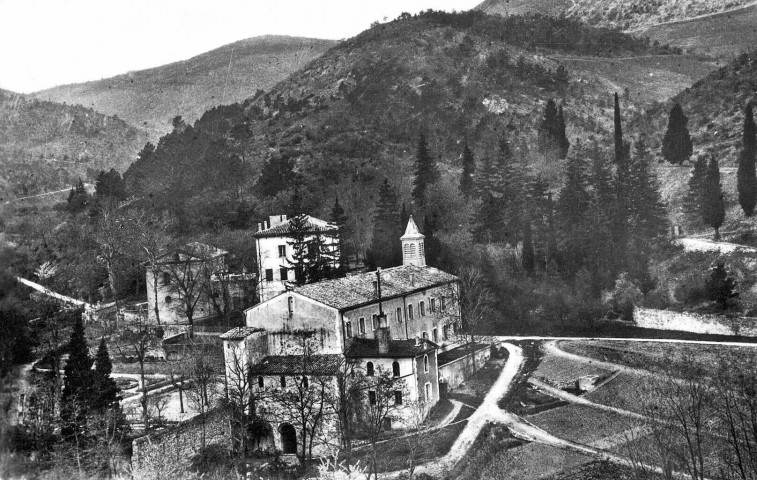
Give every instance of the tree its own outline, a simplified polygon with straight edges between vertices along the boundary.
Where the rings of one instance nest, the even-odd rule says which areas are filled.
[[[681,164],[690,158],[693,152],[693,148],[689,132],[687,127],[688,119],[685,115],[679,103],[675,103],[670,112],[667,129],[662,142],[661,152],[663,156],[669,163],[677,165]]]
[[[522,268],[529,274],[533,272],[535,265],[535,258],[532,234],[531,219],[526,215],[523,222],[523,237],[522,260]]]
[[[286,242],[291,248],[292,253],[290,258],[287,260],[294,270],[295,276],[294,284],[299,285],[303,285],[308,283],[308,242],[307,237],[309,224],[307,215],[301,213],[297,213],[288,220],[289,224],[289,236],[291,239]]]
[[[558,157],[561,159],[565,159],[570,147],[570,143],[567,137],[566,132],[566,126],[564,116],[564,111],[561,103],[558,108],[557,125],[557,140],[559,152]]]
[[[549,158],[553,160],[558,158],[563,159],[566,157],[570,145],[565,132],[566,127],[564,119],[564,114],[562,105],[558,108],[554,100],[550,98],[547,102],[542,120],[539,129],[539,150]]]
[[[164,215],[150,214],[143,210],[136,210],[131,215],[127,231],[132,234],[132,242],[140,252],[142,258],[145,262],[147,270],[152,274],[152,284],[147,287],[152,287],[154,299],[158,299],[158,281],[163,271],[159,259],[170,242],[168,231],[173,222],[170,216]],[[154,301],[154,310],[156,324],[161,325],[159,302]]]
[[[397,195],[386,178],[378,192],[378,200],[374,211],[373,236],[370,249],[367,253],[366,262],[370,268],[385,268],[400,265],[402,261],[402,257],[399,239],[402,234],[402,227],[398,210]]]
[[[473,195],[474,185],[475,163],[475,159],[473,153],[469,148],[467,141],[464,146],[462,157],[462,171],[460,181],[460,191],[465,199],[468,200]]]
[[[156,345],[159,341],[153,330],[151,330],[144,317],[139,316],[136,322],[124,329],[121,333],[121,339],[117,344],[121,349],[121,345],[130,347],[132,355],[137,361],[139,365],[140,385],[139,391],[141,392],[140,404],[142,411],[142,417],[145,433],[150,429],[149,414],[149,408],[145,370],[145,364],[148,351]],[[122,356],[125,353],[121,351]]]
[[[665,205],[660,194],[658,183],[652,172],[647,147],[642,137],[635,142],[634,156],[630,168],[629,191],[633,201],[629,203],[630,232],[642,243],[647,243],[651,240],[658,239],[667,233],[668,219]]]
[[[111,202],[105,202],[100,205],[98,225],[95,235],[95,240],[98,246],[98,254],[97,259],[104,265],[108,275],[108,285],[116,305],[116,309],[120,311],[119,284],[124,272],[119,265],[119,261],[125,254],[128,249],[126,237],[127,235],[126,222],[124,217]]]
[[[755,171],[755,161],[757,154],[757,135],[753,115],[752,104],[748,103],[745,109],[745,114],[743,130],[743,147],[740,153],[737,175],[737,186],[739,202],[746,216],[751,217],[757,204],[757,175]]]
[[[707,174],[707,162],[704,156],[699,156],[696,160],[692,169],[688,183],[688,191],[684,203],[684,209],[688,214],[700,219],[702,218],[703,198],[705,187],[705,182]]]
[[[436,162],[431,156],[428,150],[428,145],[422,132],[419,137],[418,145],[416,153],[415,174],[413,185],[412,196],[416,206],[421,207],[425,205],[425,196],[427,188],[434,183],[440,178],[440,174]]]
[[[108,172],[102,171],[98,174],[95,185],[95,195],[99,198],[112,197],[114,200],[121,201],[126,199],[126,187],[120,173],[112,168]]]
[[[209,276],[207,271],[213,271],[214,261],[206,250],[207,246],[196,243],[190,243],[176,250],[172,260],[162,263],[163,271],[168,274],[170,282],[170,290],[178,295],[173,308],[187,319],[189,337],[194,339],[194,314],[199,303],[207,298],[207,292],[206,283]]]
[[[720,235],[719,228],[723,224],[725,217],[725,203],[720,182],[720,176],[719,167],[717,161],[713,155],[708,165],[703,186],[701,212],[704,223],[715,230],[714,240],[720,241]]]
[[[460,333],[470,353],[470,358],[472,362],[472,371],[476,370],[474,354],[476,342],[476,336],[481,334],[485,331],[491,316],[494,298],[487,281],[481,271],[472,267],[463,267],[458,274],[459,283],[457,292],[461,326]]]
[[[335,197],[335,201],[331,211],[330,221],[337,227],[335,234],[337,237],[337,242],[336,251],[331,252],[334,258],[338,264],[338,268],[335,268],[337,276],[343,276],[349,267],[349,257],[346,240],[350,235],[348,224],[348,219],[343,208],[339,203],[338,197]]]
[[[64,368],[64,380],[61,401],[61,418],[63,422],[62,432],[64,436],[77,442],[86,432],[86,417],[90,406],[88,402],[94,397],[94,373],[92,369],[93,361],[89,354],[84,327],[80,316],[73,327],[68,345],[69,358]]]
[[[190,403],[200,415],[201,429],[201,445],[204,449],[206,445],[206,414],[216,403],[219,397],[219,376],[222,370],[222,361],[216,358],[207,345],[201,342],[192,341],[187,346],[184,364],[185,368],[185,376],[188,381],[187,397]]]
[[[104,336],[102,337],[95,357],[94,382],[93,380],[94,394],[92,401],[92,407],[101,412],[117,404],[119,400],[119,389],[114,379],[110,377],[112,370],[112,365]]]
[[[71,189],[67,200],[68,210],[73,213],[77,213],[83,211],[90,204],[91,197],[87,192],[81,179],[79,179],[75,186]]]
[[[711,269],[710,274],[705,283],[705,287],[709,299],[718,303],[723,310],[727,309],[729,300],[738,296],[736,279],[726,270],[724,263],[720,262]]]
[[[560,192],[556,203],[557,217],[560,224],[559,228],[562,232],[562,244],[561,249],[564,253],[566,262],[570,261],[569,270],[577,272],[587,253],[587,239],[589,230],[588,225],[590,208],[592,199],[587,189],[588,181],[580,147],[568,157],[565,182]]]

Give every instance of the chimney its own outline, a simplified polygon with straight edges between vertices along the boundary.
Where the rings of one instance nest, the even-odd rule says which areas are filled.
[[[413,288],[415,285],[415,275],[416,274],[412,273],[410,275],[410,284]]]
[[[376,334],[377,338],[378,346],[378,350],[379,354],[387,354],[389,351],[390,337],[390,333],[385,315],[379,315],[378,318],[379,327]]]
[[[421,340],[419,336],[416,336],[415,339],[415,346],[420,346],[421,344]]]

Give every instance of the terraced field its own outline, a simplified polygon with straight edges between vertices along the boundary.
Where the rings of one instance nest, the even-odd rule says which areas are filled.
[[[547,354],[542,360],[537,370],[533,373],[533,377],[537,378],[549,384],[559,388],[573,388],[578,378],[587,375],[592,375],[602,377],[607,377],[613,372],[587,363],[575,361]]]
[[[633,426],[628,419],[618,414],[586,406],[574,404],[530,416],[527,420],[546,431],[560,438],[574,442],[588,445],[610,437],[616,437],[614,441],[623,441],[622,433]]]

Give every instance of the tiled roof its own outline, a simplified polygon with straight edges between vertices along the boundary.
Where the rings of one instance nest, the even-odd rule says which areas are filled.
[[[307,216],[307,221],[305,227],[305,233],[311,234],[314,233],[333,233],[337,230],[336,226],[325,221],[313,217]],[[253,236],[257,238],[287,236],[292,233],[291,218],[285,222],[267,229],[256,232]]]
[[[221,339],[228,340],[240,340],[245,338],[253,333],[259,331],[263,331],[263,329],[255,327],[248,327],[237,327],[230,330],[220,336]]]
[[[299,355],[269,356],[264,358],[259,362],[251,367],[251,373],[258,375],[332,375],[338,373],[339,367],[342,362],[342,355],[336,354],[322,354],[318,355],[312,355],[306,358]]]
[[[415,340],[390,340],[389,345],[388,353],[379,353],[377,339],[361,338],[353,338],[348,345],[346,356],[353,358],[413,358],[425,353],[431,352],[439,346],[430,341],[422,339],[417,346]]]
[[[294,288],[294,292],[322,303],[341,310],[376,302],[378,298],[373,283],[376,279],[376,272],[368,272],[355,275],[309,284]],[[455,276],[433,267],[409,265],[405,265],[381,270],[381,297],[386,299],[419,290],[448,283],[457,280]]]

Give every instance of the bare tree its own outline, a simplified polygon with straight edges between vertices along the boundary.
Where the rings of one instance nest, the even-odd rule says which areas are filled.
[[[479,270],[473,267],[463,267],[458,274],[459,282],[457,290],[456,288],[458,306],[462,325],[461,326],[460,335],[470,352],[470,360],[472,364],[472,369],[475,373],[476,368],[475,355],[476,335],[481,333],[489,323],[492,311],[493,296],[484,276]]]
[[[186,391],[188,401],[200,415],[202,432],[201,442],[203,449],[206,444],[206,423],[205,414],[215,406],[220,396],[220,389],[223,364],[204,343],[192,342],[188,347],[184,360],[185,370],[185,376],[189,381],[189,386]]]
[[[119,258],[123,255],[126,250],[126,220],[117,210],[113,204],[104,203],[100,206],[98,226],[95,233],[95,237],[98,247],[98,260],[105,266],[108,276],[108,285],[116,305],[116,311],[120,310],[120,305],[118,291],[118,283],[121,272],[118,265]]]
[[[416,468],[429,456],[429,451],[432,441],[430,432],[427,431],[427,425],[426,420],[431,406],[426,402],[420,399],[405,406],[406,426],[410,433],[402,436],[398,442],[404,451],[403,453],[406,459],[406,467],[409,480],[413,479]]]
[[[352,450],[352,442],[355,431],[355,416],[358,410],[355,400],[364,388],[364,376],[360,374],[357,360],[343,355],[336,366],[332,391],[328,399],[330,410],[335,413],[337,425],[340,435],[340,451],[349,460]]]
[[[149,408],[145,369],[145,364],[148,353],[152,348],[156,347],[159,340],[148,324],[146,318],[138,317],[137,320],[121,332],[121,341],[116,343],[116,347],[122,356],[130,356],[131,352],[139,364],[140,380],[140,387],[141,395],[140,402],[142,413],[142,418],[145,432],[149,431]],[[122,344],[129,349],[125,351]]]
[[[190,244],[176,250],[173,259],[161,263],[162,269],[169,274],[171,290],[177,294],[178,298],[173,308],[187,319],[189,337],[194,339],[194,318],[196,310],[199,304],[206,301],[208,292],[206,283],[209,276],[206,272],[213,267],[214,261],[204,245],[200,244]]]

